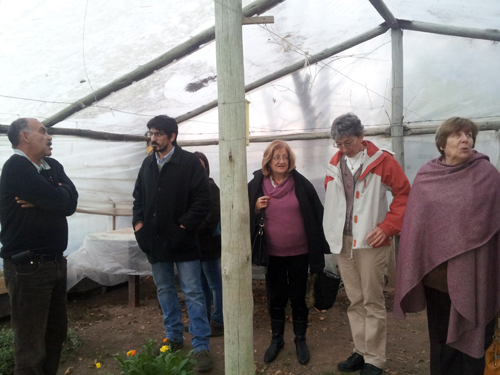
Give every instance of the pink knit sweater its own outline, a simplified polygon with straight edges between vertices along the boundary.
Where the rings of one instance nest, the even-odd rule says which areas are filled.
[[[272,256],[293,256],[308,253],[308,243],[303,220],[298,201],[295,192],[295,186],[293,177],[289,176],[286,180],[274,188],[269,178],[265,178],[263,184],[263,191],[265,195],[271,197],[265,212],[265,231],[268,253]]]

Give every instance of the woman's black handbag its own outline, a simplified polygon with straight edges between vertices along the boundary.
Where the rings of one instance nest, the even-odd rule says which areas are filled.
[[[339,276],[332,272],[325,269],[317,274],[317,278],[314,284],[314,306],[319,310],[325,310],[329,309],[333,306],[337,296],[341,280]]]
[[[252,263],[258,266],[267,266],[269,259],[267,250],[266,245],[264,233],[264,220],[265,210],[262,208],[259,222],[255,230],[255,234],[252,240]]]

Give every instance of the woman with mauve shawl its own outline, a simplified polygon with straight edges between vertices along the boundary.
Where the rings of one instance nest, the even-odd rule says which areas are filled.
[[[500,174],[485,155],[473,150],[478,132],[477,126],[468,119],[455,117],[444,122],[436,131],[436,144],[441,156],[428,162],[419,170],[411,190],[404,218],[400,242],[394,310],[394,317],[404,320],[405,314],[421,311],[427,306],[427,312],[430,343],[430,361],[431,375],[446,374],[482,375],[485,367],[484,353],[492,341],[495,315],[500,309]]]

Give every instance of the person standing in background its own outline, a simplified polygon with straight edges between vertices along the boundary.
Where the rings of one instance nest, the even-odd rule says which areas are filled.
[[[193,152],[200,160],[204,168],[209,181],[212,197],[212,208],[210,213],[198,229],[197,232],[199,238],[201,251],[201,265],[202,267],[201,280],[202,287],[206,302],[207,314],[211,329],[211,337],[216,337],[224,335],[223,310],[223,297],[221,267],[221,244],[220,221],[220,190],[213,179],[210,176],[210,166],[207,158],[202,152]],[[212,302],[213,300],[214,310],[212,315]]]

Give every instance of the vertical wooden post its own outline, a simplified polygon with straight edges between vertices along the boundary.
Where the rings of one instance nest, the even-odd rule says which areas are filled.
[[[140,305],[140,276],[136,275],[129,275],[128,278],[128,283],[129,307],[133,308],[141,306]]]
[[[403,45],[402,41],[403,37],[401,29],[391,29],[392,47],[392,93],[391,97],[392,103],[391,125],[392,149],[395,154],[396,159],[405,171],[404,156],[404,146],[403,107]]]
[[[242,0],[215,0],[215,25],[218,92],[220,177],[221,191],[222,264],[224,317],[225,374],[254,374],[253,343],[253,311],[252,278],[249,225],[249,209],[247,183],[246,150],[246,122],[242,35]]]

